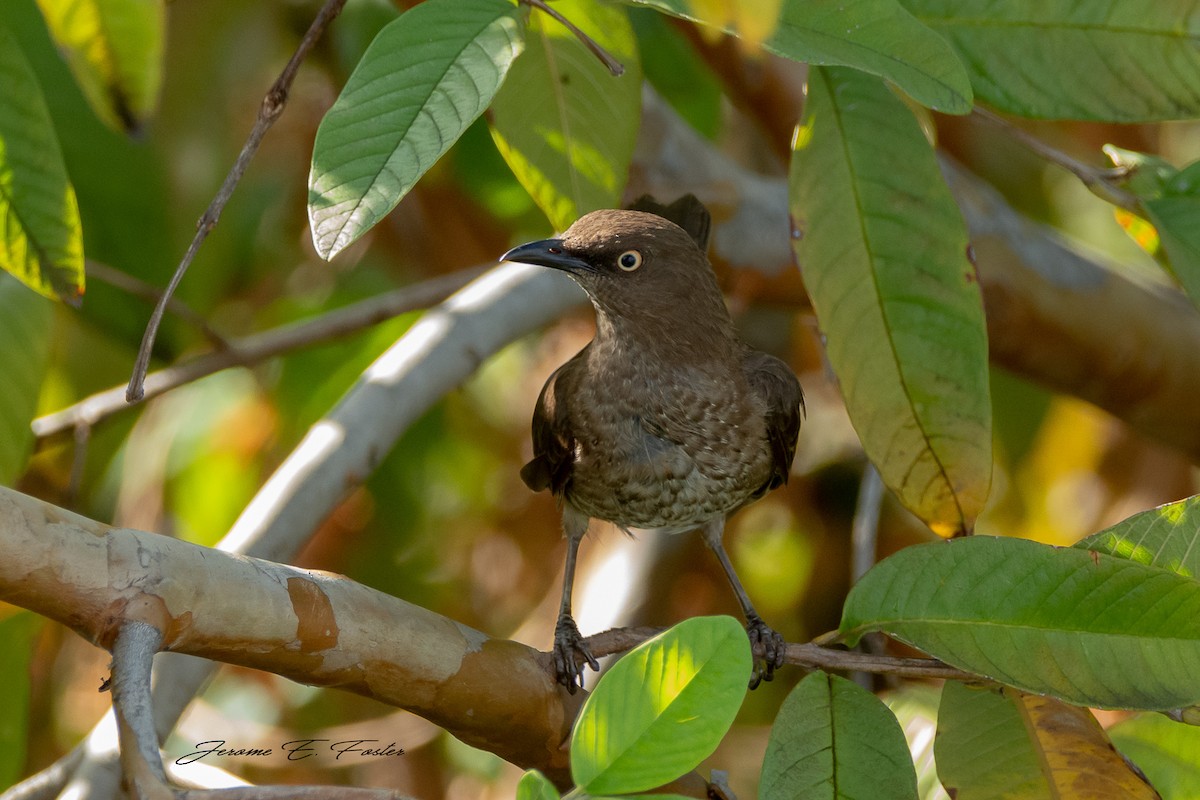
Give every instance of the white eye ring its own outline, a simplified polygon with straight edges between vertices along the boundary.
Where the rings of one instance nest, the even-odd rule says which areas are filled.
[[[637,270],[642,264],[642,256],[640,252],[636,250],[630,250],[622,253],[617,259],[617,264],[620,269],[627,272],[631,272]]]

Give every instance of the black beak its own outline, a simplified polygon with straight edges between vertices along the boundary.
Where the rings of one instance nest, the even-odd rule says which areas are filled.
[[[501,256],[500,261],[520,262],[562,270],[570,273],[589,272],[593,270],[587,262],[565,252],[562,239],[549,239],[533,242],[514,248]]]

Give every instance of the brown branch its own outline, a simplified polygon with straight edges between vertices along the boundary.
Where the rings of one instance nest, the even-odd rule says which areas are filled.
[[[583,698],[569,694],[555,683],[546,655],[519,643],[494,639],[443,616],[337,576],[226,553],[155,534],[106,526],[6,488],[0,492],[0,598],[62,623],[99,646],[112,650],[121,632],[140,622],[163,633],[163,648],[176,652],[268,671],[308,684],[345,689],[412,712],[438,724],[468,744],[488,750],[520,766],[539,768],[559,784],[569,781],[567,753],[562,747]],[[198,577],[203,575],[203,591],[198,593]]]
[[[136,277],[103,263],[88,259],[86,263],[87,277],[97,279],[127,293],[152,303],[158,303],[163,297],[162,291]],[[194,326],[217,350],[229,347],[227,340],[209,324],[207,320],[176,297],[169,297],[165,307],[181,319]]]
[[[322,7],[291,58],[264,98],[254,125],[239,155],[216,195],[198,222],[197,231],[183,258],[177,267],[153,312],[146,328],[126,392],[126,401],[134,404],[144,398],[144,384],[155,339],[168,301],[173,295],[201,245],[219,220],[220,215],[256,152],[265,134],[282,113],[286,104],[289,90],[301,63],[329,24],[340,12],[347,0],[327,0]]]
[[[1119,186],[1130,174],[1129,167],[1099,168],[1086,164],[1059,150],[986,108],[976,106],[973,110],[974,114],[999,128],[1016,141],[1041,158],[1074,174],[1089,191],[1107,202],[1136,214],[1142,214],[1137,197]]]
[[[810,643],[789,643],[786,647],[785,663],[809,669],[865,672],[913,678],[955,679],[976,682],[983,680],[980,676],[959,670],[934,659],[901,657],[854,652]],[[665,630],[654,627],[615,628],[586,638],[585,642],[597,658],[626,652]]]
[[[374,297],[302,322],[290,324],[232,341],[226,349],[205,354],[150,374],[145,381],[145,397],[149,399],[222,370],[237,366],[257,364],[269,358],[354,333],[403,313],[428,307],[440,301],[481,274],[485,268],[479,267],[460,271]],[[123,387],[117,386],[90,396],[66,408],[35,419],[31,425],[36,437],[45,438],[83,426],[91,426],[130,407],[125,400]]]

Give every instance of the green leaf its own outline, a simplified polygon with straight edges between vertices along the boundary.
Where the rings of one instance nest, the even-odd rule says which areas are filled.
[[[371,44],[340,95],[318,127],[309,182],[309,217],[316,251],[327,260],[351,244],[390,212],[421,176],[440,158],[489,104],[523,45],[521,17],[516,7],[506,0],[426,0],[385,27]]]
[[[79,86],[99,118],[115,130],[135,133],[156,107],[162,76],[162,61],[165,30],[165,8],[163,0],[37,0],[53,39],[63,53]]]
[[[981,800],[988,798],[1038,799],[1050,796],[1048,784],[1018,708],[997,689],[969,688],[956,681],[947,681],[942,688],[934,750],[938,774],[942,785],[962,800]]]
[[[1194,580],[1200,575],[1200,514],[1200,495],[1139,513],[1077,543],[1074,547],[1108,554],[1179,574]]]
[[[578,787],[590,794],[643,792],[666,783],[691,770],[715,750],[740,708],[751,673],[751,653],[745,630],[735,619],[723,616],[691,618],[646,642],[619,660],[604,676],[581,710],[573,735],[571,749],[571,774]]]
[[[895,716],[877,697],[848,680],[816,671],[802,680],[785,700],[775,721],[767,747],[760,779],[760,797],[764,800],[862,800],[916,799],[917,795],[916,775],[904,735]]]
[[[522,777],[517,785],[516,800],[560,800],[560,794],[552,783],[540,772],[536,770],[529,770]]]
[[[1162,710],[1200,702],[1200,685],[1195,680],[1195,665],[1200,662],[1200,584],[1171,572],[1096,552],[1052,547],[1024,540],[976,536],[906,548],[877,565],[849,592],[840,631],[852,643],[868,631],[881,630],[959,668],[1030,692],[1052,695],[1072,703],[1094,707]]]
[[[43,619],[30,612],[20,611],[0,621],[0,674],[5,677],[0,683],[0,786],[12,786],[20,776],[25,761],[29,724],[29,702],[30,690],[29,667],[33,654],[33,640],[42,627]]]
[[[525,52],[512,67],[511,74],[495,98],[490,117],[492,136],[508,165],[557,230],[564,230],[577,218],[590,211],[619,205],[640,124],[641,74],[633,32],[624,9],[592,0],[562,0],[553,7],[624,64],[625,74],[616,78],[570,31],[544,13],[535,13],[530,21]]]
[[[1179,172],[1168,181],[1161,196],[1140,201],[1146,217],[1156,229],[1170,269],[1194,305],[1200,306],[1200,161]]]
[[[795,142],[790,175],[791,214],[801,234],[794,246],[851,418],[869,457],[903,504],[943,535],[970,529],[988,496],[993,462],[986,325],[976,273],[969,260],[966,228],[917,121],[880,80],[849,69],[811,68],[804,117]]]
[[[1165,800],[1200,797],[1200,728],[1176,722],[1158,714],[1142,714],[1121,722],[1109,729],[1109,734],[1116,747],[1142,770]]]
[[[0,273],[0,360],[0,446],[0,485],[11,485],[24,471],[33,443],[33,435],[30,424],[35,415],[39,394],[48,364],[52,317],[52,304],[36,296],[10,276]]]
[[[977,98],[1003,111],[1029,117],[1085,119],[1128,122],[1195,117],[1200,111],[1200,24],[1192,0],[1122,0],[1113,3],[1088,0],[903,0],[906,7],[920,20],[946,37],[957,50],[969,71]]]
[[[4,87],[4,102],[0,103],[0,267],[45,296],[75,302],[82,295],[84,280],[83,249],[78,207],[46,104],[32,71],[12,34],[0,23],[0,86]]]
[[[949,681],[943,691],[935,751],[941,782],[957,800],[1013,800],[1017,798],[1120,798],[1124,800],[1158,800],[1152,788],[1117,754],[1103,729],[1088,709],[1068,705],[1052,698],[1024,694],[1013,689],[991,690],[970,689]]]
[[[892,81],[919,103],[946,113],[966,114],[973,104],[971,86],[967,71],[947,42],[912,16],[895,0],[785,0],[774,32],[762,43],[763,48],[780,56],[817,65],[836,65],[852,67]],[[704,12],[714,6],[681,0],[633,0],[679,17],[710,25],[732,33],[722,21]]]

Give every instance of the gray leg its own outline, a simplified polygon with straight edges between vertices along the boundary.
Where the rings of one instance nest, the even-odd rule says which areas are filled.
[[[719,517],[706,524],[702,530],[704,541],[717,557],[741,606],[747,621],[747,631],[752,647],[762,647],[763,659],[761,663],[757,663],[750,684],[751,689],[756,688],[762,680],[771,681],[775,669],[783,666],[785,654],[785,641],[781,635],[766,625],[756,611],[738,577],[723,545],[724,517]]]
[[[588,518],[564,503],[563,512],[563,525],[567,546],[561,604],[554,637],[554,656],[557,681],[574,694],[577,688],[584,685],[580,659],[595,671],[599,671],[599,664],[585,644],[576,624],[571,615],[571,606],[574,576],[579,545],[588,527]]]

